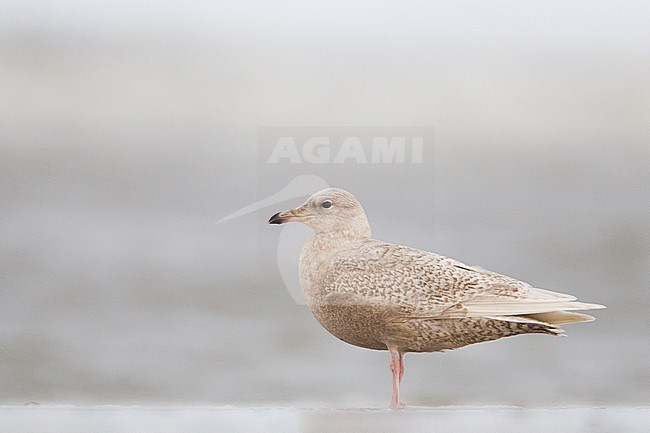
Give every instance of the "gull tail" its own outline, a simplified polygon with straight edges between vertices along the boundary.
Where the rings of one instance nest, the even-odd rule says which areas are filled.
[[[593,321],[595,318],[589,315],[575,312],[575,310],[589,310],[606,308],[605,306],[597,304],[577,302],[573,296],[554,292],[533,289],[529,298],[517,301],[501,300],[494,302],[484,300],[474,303],[469,303],[467,310],[470,316],[481,316],[496,320],[525,324],[532,326],[533,332],[540,332],[558,335],[564,335],[560,325]]]

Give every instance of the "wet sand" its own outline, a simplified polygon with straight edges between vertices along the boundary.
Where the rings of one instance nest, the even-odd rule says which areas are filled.
[[[141,431],[151,433],[186,432],[226,432],[230,433],[273,432],[283,433],[302,432],[353,432],[357,433],[408,432],[412,433],[437,431],[446,432],[543,432],[556,431],[578,433],[589,433],[623,431],[628,433],[647,432],[650,407],[582,408],[538,408],[453,406],[436,408],[414,407],[398,410],[375,408],[321,408],[194,406],[5,406],[0,408],[0,432],[23,433],[39,432],[96,433],[109,432],[113,433]]]

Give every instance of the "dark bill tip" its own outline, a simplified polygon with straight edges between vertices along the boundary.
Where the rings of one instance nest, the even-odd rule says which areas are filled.
[[[279,212],[275,214],[268,220],[269,224],[281,224],[284,222],[282,217],[279,215],[283,212]]]

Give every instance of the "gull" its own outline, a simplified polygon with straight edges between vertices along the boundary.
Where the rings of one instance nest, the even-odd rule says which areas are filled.
[[[313,228],[314,234],[302,249],[299,266],[300,285],[308,307],[321,325],[338,339],[361,348],[389,351],[393,390],[390,406],[395,409],[405,405],[400,398],[400,385],[404,372],[404,355],[410,352],[433,352],[450,350],[476,343],[524,334],[564,335],[560,325],[595,320],[592,316],[573,311],[606,308],[601,305],[577,302],[575,296],[532,287],[528,283],[430,252],[371,239],[370,226],[364,210],[354,195],[340,188],[327,188],[316,193],[297,208],[276,213],[269,220],[270,225],[296,221]]]

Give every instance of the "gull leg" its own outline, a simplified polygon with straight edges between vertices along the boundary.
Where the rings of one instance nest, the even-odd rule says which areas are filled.
[[[392,408],[399,408],[404,406],[404,403],[400,401],[400,395],[399,391],[400,383],[404,373],[404,366],[403,359],[404,355],[397,350],[393,349],[389,349],[390,354],[391,358],[390,368],[392,372],[393,384],[393,392],[391,401],[390,406]]]

